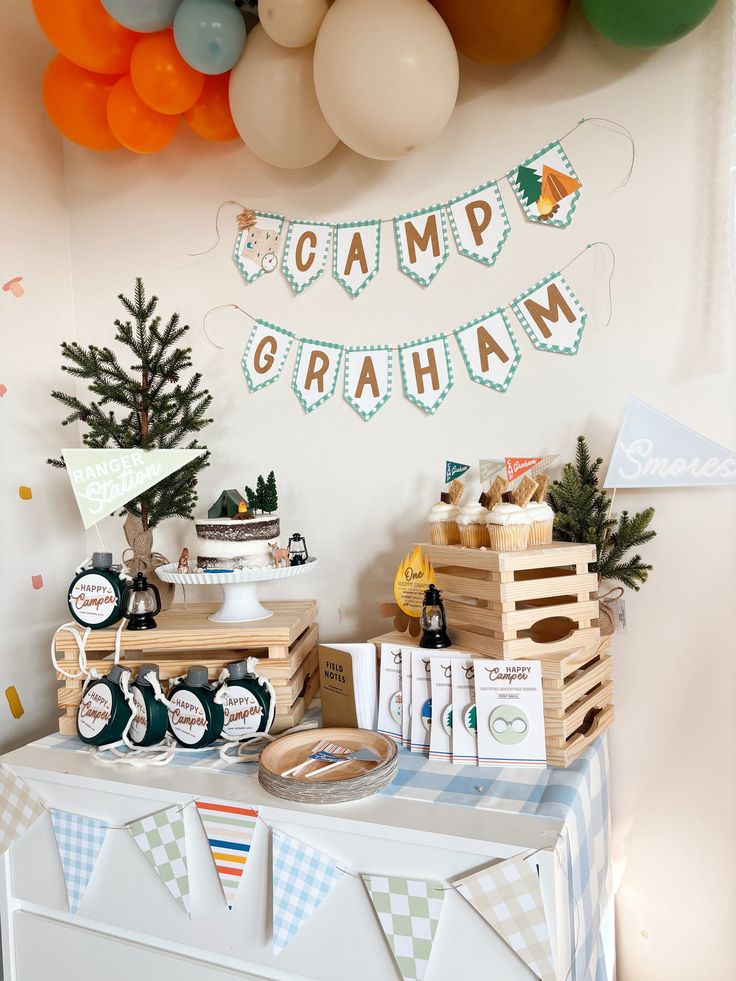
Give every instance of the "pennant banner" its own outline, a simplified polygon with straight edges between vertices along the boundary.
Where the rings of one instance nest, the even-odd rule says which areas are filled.
[[[454,333],[467,369],[472,380],[501,392],[506,392],[521,359],[521,355],[504,310],[500,309],[458,328]]]
[[[502,474],[511,487],[526,474],[533,477],[540,473],[547,471],[553,462],[558,458],[560,454],[551,454],[540,457],[507,457],[500,459],[479,459],[480,482],[483,483],[488,480],[492,480],[497,474]]]
[[[357,297],[378,272],[381,223],[378,219],[361,222],[340,224],[334,227],[333,276],[352,297]]]
[[[265,272],[272,272],[278,265],[278,254],[280,250],[280,240],[284,222],[283,216],[255,211],[255,224],[251,227],[240,231],[236,239],[234,254],[234,258],[247,284],[258,278]]]
[[[452,883],[461,894],[515,952],[541,981],[556,981],[551,949],[538,874],[522,858],[512,858],[456,880]]]
[[[411,401],[429,414],[434,414],[441,404],[453,385],[453,377],[446,336],[441,334],[400,345],[398,349],[405,395]]]
[[[534,457],[530,458],[524,457],[520,458],[516,457],[506,457],[504,461],[506,474],[506,478],[509,483],[523,476],[531,471],[533,467],[541,461],[541,457]]]
[[[461,254],[490,266],[494,264],[510,232],[510,226],[497,183],[491,182],[449,201],[446,207],[457,249]]]
[[[241,361],[242,367],[251,391],[256,391],[265,387],[278,379],[282,370],[294,339],[294,334],[279,327],[262,320],[256,320]]]
[[[305,339],[300,341],[292,382],[292,387],[305,411],[310,413],[334,394],[343,351],[343,346],[326,342]]]
[[[61,451],[76,501],[86,530],[204,453],[205,449],[86,449],[65,449]]]
[[[394,221],[395,236],[401,271],[425,287],[430,284],[446,260],[449,253],[444,215],[441,205],[398,216]]]
[[[284,250],[283,265],[284,274],[297,295],[322,274],[325,268],[332,230],[330,225],[323,223],[292,222],[289,226]]]
[[[724,486],[736,484],[736,452],[718,444],[635,398],[631,398],[618,434],[604,484],[605,488],[640,487]]]
[[[223,891],[228,908],[232,910],[240,883],[245,871],[258,816],[258,809],[241,806],[224,800],[212,799],[197,799],[194,803],[203,826]]]
[[[4,765],[0,764],[0,856],[23,834],[32,826],[45,809],[41,800],[29,786]]]
[[[463,464],[451,461],[446,461],[445,474],[445,484],[449,483],[453,480],[461,476],[470,469],[470,465]]]
[[[513,300],[511,305],[513,310],[533,344],[540,350],[571,355],[576,354],[580,345],[587,315],[566,280],[560,273],[554,272]]]
[[[378,918],[402,977],[406,981],[423,981],[426,975],[444,897],[444,891],[440,883],[428,882],[395,877],[363,875],[363,879]]]
[[[189,915],[190,907],[189,884],[186,851],[184,823],[180,807],[174,806],[125,825],[144,856],[181,908]]]
[[[389,400],[392,390],[392,354],[389,346],[366,346],[345,348],[344,398],[366,422]]]
[[[526,215],[530,220],[544,222],[561,228],[569,225],[578,200],[581,184],[568,158],[559,142],[553,142],[524,161],[506,175]]]
[[[272,834],[273,858],[272,867],[273,919],[273,952],[277,957],[299,931],[304,923],[321,904],[344,874],[337,866],[334,859],[316,849],[273,829]]]
[[[54,832],[62,865],[68,898],[70,915],[75,916],[95,867],[99,853],[104,843],[108,828],[108,824],[97,819],[55,809],[50,809]]]

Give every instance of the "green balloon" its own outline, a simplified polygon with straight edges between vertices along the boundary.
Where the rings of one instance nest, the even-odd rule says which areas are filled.
[[[671,43],[683,37],[701,23],[714,7],[717,0],[582,0],[582,8],[589,22],[602,34],[613,42],[626,47],[653,48]]]

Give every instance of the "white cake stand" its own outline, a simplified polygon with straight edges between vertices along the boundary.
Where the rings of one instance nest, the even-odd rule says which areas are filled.
[[[211,621],[227,623],[258,621],[273,616],[272,612],[263,607],[258,599],[257,590],[259,582],[270,582],[308,574],[316,566],[317,559],[310,557],[304,564],[286,567],[251,569],[220,573],[211,570],[192,573],[177,573],[175,562],[156,567],[156,574],[162,581],[189,586],[217,585],[223,588],[223,602],[219,609],[208,617]]]

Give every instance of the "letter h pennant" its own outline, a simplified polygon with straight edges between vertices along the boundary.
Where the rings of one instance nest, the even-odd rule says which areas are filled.
[[[405,395],[409,400],[429,414],[434,414],[444,400],[453,385],[453,375],[446,335],[439,334],[400,345],[398,349]]]

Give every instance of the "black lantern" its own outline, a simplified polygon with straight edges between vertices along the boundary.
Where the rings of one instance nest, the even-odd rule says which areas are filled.
[[[306,541],[301,534],[295,533],[289,539],[288,546],[290,566],[304,565],[309,558]]]
[[[445,612],[441,597],[441,593],[433,582],[426,589],[423,602],[420,622],[423,631],[419,647],[427,649],[441,649],[451,646],[451,641],[447,633]]]
[[[149,583],[143,573],[138,573],[134,578],[131,584],[127,586],[123,594],[123,616],[129,620],[127,630],[143,630],[152,629],[157,626],[154,616],[158,614],[161,610],[160,594],[156,586]]]

